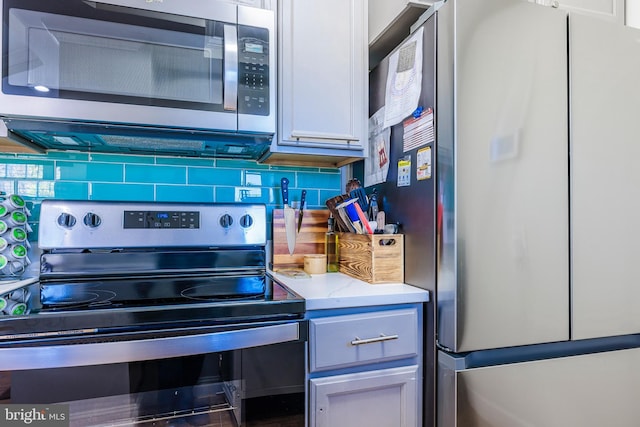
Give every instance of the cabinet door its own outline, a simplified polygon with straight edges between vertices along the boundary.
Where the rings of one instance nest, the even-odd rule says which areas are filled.
[[[310,380],[310,426],[317,427],[352,426],[383,427],[414,427],[419,425],[421,418],[419,411],[420,383],[418,366],[405,367],[334,376]]]
[[[362,151],[364,147],[368,91],[366,26],[367,18],[366,0],[280,0],[279,5],[280,65],[279,76],[279,145],[358,150]]]

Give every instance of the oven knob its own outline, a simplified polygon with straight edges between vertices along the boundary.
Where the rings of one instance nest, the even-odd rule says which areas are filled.
[[[220,219],[220,224],[224,229],[230,228],[233,223],[233,218],[228,214],[224,214]]]
[[[250,228],[253,223],[253,219],[250,215],[246,214],[240,218],[240,223],[241,227],[246,228]]]
[[[61,214],[60,214],[57,220],[58,224],[63,227],[68,228],[72,228],[76,223],[76,218],[72,215],[68,213],[63,213]]]
[[[91,228],[95,228],[99,226],[101,223],[101,219],[97,214],[90,212],[84,216],[84,217],[83,221],[85,225]]]

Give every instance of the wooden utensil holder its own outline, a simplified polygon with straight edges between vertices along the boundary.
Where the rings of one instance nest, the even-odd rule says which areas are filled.
[[[339,271],[353,277],[372,284],[393,283],[404,283],[404,240],[402,234],[371,234],[339,233]]]

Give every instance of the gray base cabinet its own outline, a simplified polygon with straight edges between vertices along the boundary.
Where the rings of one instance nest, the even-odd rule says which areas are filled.
[[[344,310],[332,311],[326,315],[321,311],[310,311],[309,330],[308,382],[308,420],[311,427],[327,427],[361,425],[369,427],[416,427],[422,424],[422,326],[423,316],[421,303],[395,306],[367,307],[354,310]]]
[[[311,410],[311,426],[322,427],[349,426],[408,427],[417,426],[419,370],[417,366],[406,367],[334,376],[311,380],[310,389]]]

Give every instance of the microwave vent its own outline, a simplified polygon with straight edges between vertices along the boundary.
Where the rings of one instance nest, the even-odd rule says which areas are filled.
[[[203,150],[206,142],[195,140],[174,139],[168,138],[148,137],[144,139],[144,143],[147,148],[154,150],[162,150],[160,151],[177,149],[184,150]],[[125,148],[137,147],[140,143],[140,138],[115,135],[100,135],[100,139],[102,139],[106,145]]]

